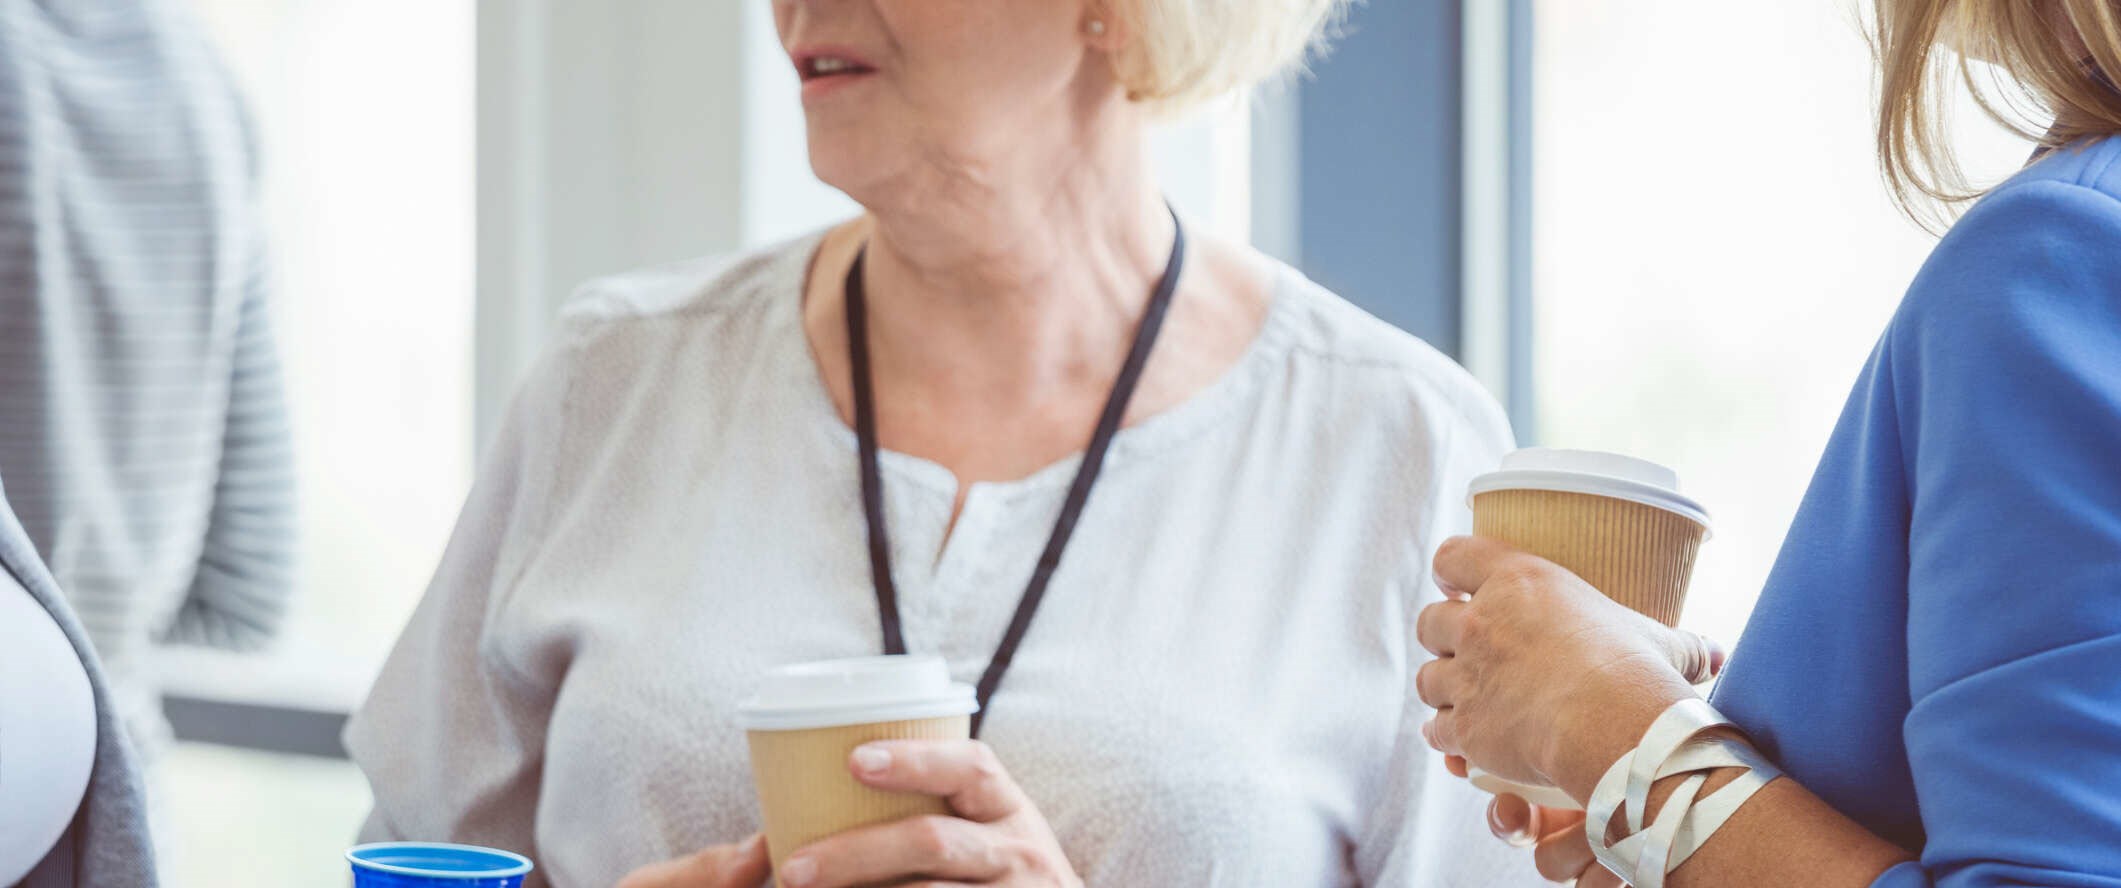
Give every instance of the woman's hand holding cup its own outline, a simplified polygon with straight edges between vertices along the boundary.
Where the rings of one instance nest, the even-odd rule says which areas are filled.
[[[849,770],[860,783],[880,791],[926,794],[945,801],[953,815],[920,816],[854,829],[816,841],[788,856],[777,876],[781,888],[838,888],[926,879],[944,883],[1013,886],[1081,886],[1050,827],[987,745],[971,739],[879,741],[859,746],[849,757]]]
[[[1483,770],[1514,782],[1559,786],[1581,799],[1616,757],[1632,747],[1650,721],[1674,701],[1693,694],[1692,683],[1706,678],[1719,657],[1699,636],[1669,628],[1612,601],[1566,569],[1493,540],[1463,536],[1445,543],[1435,558],[1436,579],[1449,599],[1423,609],[1416,628],[1421,645],[1437,656],[1416,673],[1416,689],[1422,701],[1438,711],[1423,728],[1424,737],[1439,751],[1464,757]]]
[[[1436,579],[1450,600],[1425,608],[1416,627],[1422,644],[1438,657],[1417,673],[1417,690],[1439,716],[1423,728],[1432,745],[1446,753],[1446,767],[1460,778],[1469,775],[1468,754],[1484,766],[1525,766],[1521,778],[1551,779],[1561,769],[1560,745],[1602,749],[1611,744],[1592,738],[1591,722],[1626,722],[1613,716],[1630,696],[1657,699],[1686,692],[1720,672],[1726,656],[1712,641],[1660,624],[1605,598],[1569,571],[1491,540],[1460,538],[1446,543],[1435,561]],[[1622,881],[1596,862],[1588,840],[1584,812],[1540,807],[1507,793],[1492,800],[1487,816],[1492,833],[1513,845],[1532,848],[1538,871],[1547,879],[1584,888],[1625,888]],[[1616,739],[1623,747],[1633,742],[1623,729]]]
[[[712,847],[687,857],[643,868],[627,876],[615,888],[759,888],[772,873],[781,888],[846,888],[876,884],[926,883],[1080,888],[1082,882],[1073,871],[1048,823],[987,746],[972,739],[878,741],[858,746],[849,757],[848,768],[855,780],[878,791],[932,796],[947,805],[952,815],[922,815],[853,829],[821,839],[790,853],[777,874],[772,872],[763,835],[736,844]]]

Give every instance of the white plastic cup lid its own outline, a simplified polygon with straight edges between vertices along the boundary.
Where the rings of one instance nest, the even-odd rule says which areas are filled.
[[[1499,470],[1476,477],[1471,483],[1467,500],[1484,493],[1506,490],[1537,490],[1605,496],[1655,507],[1687,517],[1708,528],[1711,520],[1704,506],[1680,493],[1677,473],[1663,465],[1629,456],[1606,452],[1541,448],[1526,448],[1506,455]]]
[[[946,663],[940,657],[900,655],[813,662],[780,667],[765,674],[755,694],[738,707],[739,726],[747,730],[782,731],[969,715],[978,709],[975,691],[969,684],[951,681]]]

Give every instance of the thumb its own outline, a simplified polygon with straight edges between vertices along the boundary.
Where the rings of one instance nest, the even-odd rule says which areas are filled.
[[[638,871],[618,888],[760,888],[770,874],[770,860],[763,835],[754,835],[739,843],[709,847],[688,856]]]
[[[740,843],[711,850],[706,854],[715,858],[700,888],[759,888],[767,879],[771,872],[770,859],[764,834],[755,834]]]
[[[770,873],[770,864],[763,835],[755,835],[738,844],[710,847],[688,856],[646,866],[634,871],[617,883],[616,888],[760,888]]]
[[[1691,684],[1700,685],[1720,675],[1728,655],[1720,644],[1706,637],[1687,630],[1664,628],[1662,633],[1669,662]]]

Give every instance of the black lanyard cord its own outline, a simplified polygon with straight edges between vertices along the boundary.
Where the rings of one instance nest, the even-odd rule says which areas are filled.
[[[1172,302],[1184,263],[1185,235],[1174,211],[1174,239],[1166,269],[1139,322],[1134,341],[1105,404],[1051,534],[1005,634],[976,687],[979,710],[971,717],[972,736],[978,736],[990,702],[1029,628],[1096,481]],[[878,453],[874,396],[866,331],[867,323],[863,275],[866,247],[857,256],[845,282],[845,305],[853,379],[855,420],[861,469],[861,489],[868,528],[868,545],[885,653],[895,655],[907,653],[891,564]]]
[[[866,256],[866,245],[857,255],[846,280],[844,293],[854,396],[855,417],[860,465],[860,484],[868,530],[868,544],[874,590],[878,602],[884,649],[886,655],[904,655],[907,651],[903,636],[895,586],[891,571],[888,533],[885,519],[881,476],[878,467],[878,438],[866,332],[867,324],[863,274]]]

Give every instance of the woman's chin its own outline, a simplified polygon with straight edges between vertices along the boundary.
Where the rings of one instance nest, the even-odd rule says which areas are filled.
[[[807,131],[807,150],[812,171],[822,181],[845,192],[877,177],[881,169],[879,145],[859,128],[835,125],[824,125],[813,117]]]
[[[889,183],[888,165],[879,162],[877,153],[846,145],[823,144],[814,141],[809,150],[810,165],[814,175],[822,182],[867,206],[871,202],[865,198],[887,191]]]
[[[861,202],[860,196],[863,192],[862,185],[866,180],[857,165],[848,162],[843,158],[830,158],[821,156],[819,152],[811,151],[811,168],[817,179],[834,189],[840,191]]]

